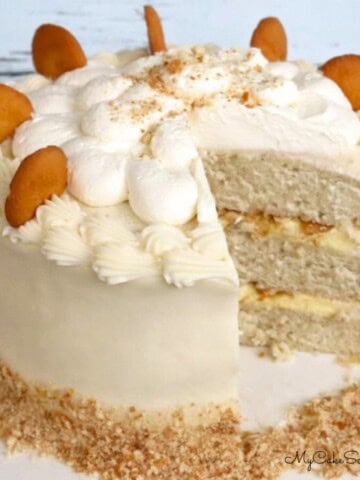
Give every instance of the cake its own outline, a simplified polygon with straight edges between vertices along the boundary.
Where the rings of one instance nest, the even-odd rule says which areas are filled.
[[[159,17],[151,7],[145,7],[151,55],[143,50],[101,54],[87,59],[78,41],[64,28],[46,23],[34,35],[32,51],[36,73],[11,86],[0,85],[0,131],[1,239],[0,315],[0,434],[12,449],[32,447],[63,459],[79,470],[122,479],[244,478],[243,451],[239,434],[238,375],[238,321],[241,341],[252,345],[283,344],[291,348],[355,353],[358,344],[356,256],[359,184],[357,161],[360,122],[339,85],[305,62],[286,62],[286,35],[277,19],[267,19],[255,30],[251,48],[222,49],[214,45],[166,47]],[[338,341],[345,320],[354,324],[347,337]],[[331,276],[332,269],[339,269],[339,275]]]

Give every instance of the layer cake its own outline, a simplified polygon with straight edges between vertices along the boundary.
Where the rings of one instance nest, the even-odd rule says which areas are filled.
[[[0,256],[5,274],[0,277],[1,318],[0,434],[14,448],[33,447],[69,461],[76,469],[100,473],[106,478],[243,478],[243,453],[238,432],[239,412],[237,387],[238,320],[243,344],[358,354],[360,330],[358,324],[359,153],[360,121],[344,92],[354,101],[339,79],[324,68],[325,75],[310,63],[285,61],[286,49],[266,49],[262,43],[264,24],[253,38],[254,48],[221,48],[211,45],[166,48],[159,19],[153,8],[145,8],[151,54],[143,50],[106,53],[87,59],[76,39],[60,26],[42,25],[33,39],[33,58],[37,71],[11,87],[1,85],[0,98],[2,108],[0,178],[2,240]]]

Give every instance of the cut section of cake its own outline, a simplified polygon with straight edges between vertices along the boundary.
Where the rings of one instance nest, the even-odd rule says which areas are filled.
[[[228,239],[240,276],[248,283],[256,283],[260,289],[268,288],[274,291],[285,289],[290,292],[299,292],[341,300],[359,300],[360,284],[359,229],[356,223],[350,223],[339,226],[334,226],[302,221],[297,218],[245,214],[241,215],[229,211],[223,213],[222,217],[227,224]]]
[[[360,146],[360,124],[358,116],[338,86],[320,72],[302,64],[283,63],[269,66],[282,75],[280,101],[275,94],[276,88],[267,80],[257,80],[267,94],[265,101],[261,96],[250,110],[229,102],[222,111],[212,105],[192,113],[193,124],[209,181],[225,226],[229,247],[241,278],[245,284],[240,303],[240,325],[243,343],[254,345],[282,345],[294,349],[352,354],[359,353],[359,301],[360,269],[359,256]]]
[[[229,211],[221,215],[227,225],[228,242],[243,282],[240,319],[244,334],[242,342],[254,345],[268,345],[273,346],[280,343],[294,349],[352,354],[357,354],[359,347],[359,290],[360,274],[358,232],[357,224],[351,222],[347,225],[333,226],[301,221],[295,218],[258,215],[242,215]]]

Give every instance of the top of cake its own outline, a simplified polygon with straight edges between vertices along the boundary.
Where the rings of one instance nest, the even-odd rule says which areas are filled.
[[[28,76],[13,86],[31,101],[31,117],[19,125],[11,138],[3,143],[0,174],[3,202],[8,192],[8,185],[19,164],[27,157],[49,145],[60,147],[66,157],[67,185],[62,194],[53,196],[36,209],[36,216],[22,225],[11,221],[13,227],[5,226],[4,233],[13,240],[40,244],[44,255],[62,265],[90,264],[101,279],[113,284],[149,275],[162,274],[167,282],[178,286],[189,285],[203,278],[217,278],[236,284],[236,277],[201,160],[201,150],[270,150],[319,156],[358,152],[360,137],[360,119],[339,86],[314,66],[305,62],[268,61],[258,48],[220,48],[214,45],[172,47],[165,50],[159,31],[149,28],[150,46],[155,53],[148,55],[144,49],[100,54],[87,60],[75,44],[69,61],[73,59],[77,68],[66,66],[71,71],[58,72],[52,63],[48,68],[41,50],[43,37],[70,34],[57,31],[60,27],[45,25],[36,32],[33,43],[34,62],[40,73]],[[284,58],[284,51],[279,51],[279,58]]]

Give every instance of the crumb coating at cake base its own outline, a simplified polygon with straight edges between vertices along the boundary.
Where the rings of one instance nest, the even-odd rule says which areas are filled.
[[[71,390],[48,390],[29,386],[0,362],[0,436],[6,439],[10,451],[24,450],[35,447],[39,451],[56,457],[67,462],[77,471],[92,474],[96,472],[103,480],[118,478],[123,480],[200,479],[214,478],[232,480],[243,478],[244,469],[243,456],[238,428],[238,420],[230,406],[210,404],[199,409],[198,413],[200,417],[217,419],[211,424],[191,427],[184,422],[184,412],[180,409],[173,411],[165,422],[159,415],[150,420],[157,425],[155,430],[145,426],[142,416],[142,412],[133,407],[121,412],[104,408],[94,400],[77,398]]]
[[[294,468],[303,469],[302,465],[283,461],[285,457],[292,459],[296,450],[306,450],[309,459],[319,448],[319,437],[323,451],[332,452],[339,458],[347,451],[353,451],[360,434],[360,388],[356,386],[348,387],[335,396],[326,395],[318,397],[291,411],[286,422],[275,428],[254,432],[239,432],[237,419],[229,409],[222,410],[220,420],[209,426],[200,426],[191,429],[183,426],[181,410],[173,414],[171,425],[160,431],[151,431],[138,425],[141,415],[134,408],[127,411],[122,421],[112,415],[110,410],[101,408],[94,400],[78,400],[71,391],[48,391],[30,387],[0,362],[0,436],[6,439],[10,451],[14,452],[36,447],[40,451],[50,454],[70,464],[76,471],[92,474],[97,472],[102,480],[118,478],[125,480],[207,480],[211,479],[238,480],[276,480],[287,470]],[[322,475],[337,478],[346,473],[360,474],[358,462],[331,464],[326,462],[317,466]],[[208,415],[216,406],[203,410],[204,415]]]

